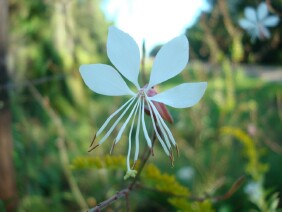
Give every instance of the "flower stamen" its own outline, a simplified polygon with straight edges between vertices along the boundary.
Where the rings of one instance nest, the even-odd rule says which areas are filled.
[[[89,150],[87,151],[90,152],[92,151],[99,146],[99,144],[96,145]]]
[[[114,140],[110,150],[110,154],[111,156],[114,150],[115,144],[115,140]]]
[[[168,148],[165,144],[159,133],[154,119],[152,110],[150,104],[149,105],[147,99],[148,101],[147,97],[146,99],[150,113],[150,115],[153,125],[154,130],[156,133],[156,135],[162,146],[166,154],[169,155],[168,147],[169,148],[171,147],[169,143],[168,144],[167,142]]]
[[[175,140],[171,132],[165,123],[158,111],[155,106],[151,101],[151,100],[148,99],[150,104],[151,105],[154,112],[160,123],[165,129],[168,134],[169,137],[173,145],[175,146],[176,144]]]
[[[129,103],[129,105],[127,106],[123,112],[115,122],[110,129],[106,134],[99,142],[99,144],[102,144],[109,136],[112,132],[116,126],[120,121],[131,106],[136,98],[137,97],[134,97],[129,100],[131,101],[130,104],[129,101],[127,102],[120,108],[115,112],[109,117],[104,124],[97,133],[97,135],[103,131],[99,131],[103,128],[105,128],[109,121],[109,119],[113,118],[113,116],[112,115],[115,114],[116,115],[118,110],[118,112],[122,110],[121,109],[125,107],[126,104]]]
[[[90,148],[93,144],[96,138],[96,132],[89,147]]]
[[[119,131],[118,135],[117,135],[115,143],[118,143],[121,138],[122,135],[125,129],[125,128],[127,125],[133,114],[135,115],[133,116],[135,116],[140,104],[140,101],[142,100],[138,99],[129,115],[125,122],[123,124]]]
[[[144,118],[144,107],[145,109],[144,103],[145,105],[144,101],[144,97],[142,100],[142,112],[141,110],[142,114],[142,118],[141,116],[142,120],[142,126],[144,135],[146,140],[149,147],[150,148],[152,148],[152,143],[147,131]]]

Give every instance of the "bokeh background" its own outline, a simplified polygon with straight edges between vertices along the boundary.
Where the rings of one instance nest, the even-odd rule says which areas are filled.
[[[282,22],[270,29],[271,39],[251,41],[250,37],[238,24],[239,19],[243,17],[245,6],[257,7],[261,1],[241,0],[207,0],[195,5],[194,1],[170,1],[170,6],[164,7],[160,4],[144,1],[148,3],[146,7],[137,5],[142,1],[125,0],[121,1],[107,0],[44,0],[40,1],[28,0],[0,0],[0,57],[1,61],[0,98],[0,211],[83,211],[94,206],[128,185],[128,181],[123,180],[128,137],[126,132],[116,148],[113,156],[108,156],[111,145],[118,131],[118,127],[106,143],[89,153],[87,151],[93,136],[109,115],[122,105],[125,99],[121,97],[107,97],[95,94],[84,85],[78,70],[81,64],[96,63],[111,64],[106,54],[106,41],[109,26],[116,25],[132,35],[141,47],[144,38],[146,49],[145,69],[148,78],[155,54],[165,42],[181,33],[188,36],[190,47],[190,56],[189,63],[183,72],[178,76],[160,86],[158,90],[163,90],[183,82],[208,81],[208,87],[203,99],[194,107],[180,110],[168,108],[174,119],[174,124],[169,126],[175,136],[180,152],[180,157],[176,159],[173,167],[157,141],[154,150],[156,155],[150,159],[140,178],[140,187],[130,194],[130,207],[132,211],[277,211],[281,208],[282,174],[282,65]],[[266,1],[271,14],[281,17],[282,11],[282,0]],[[125,200],[118,200],[104,211],[125,211]],[[144,138],[141,143],[141,152],[147,148]],[[119,9],[118,5],[122,5],[128,9]],[[132,17],[130,22],[123,21]]]

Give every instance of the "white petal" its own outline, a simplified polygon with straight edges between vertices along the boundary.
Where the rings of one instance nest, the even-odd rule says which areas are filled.
[[[138,46],[132,37],[126,33],[113,26],[109,28],[109,30],[107,44],[107,53],[109,58],[113,65],[117,68],[120,73],[139,88],[138,79],[140,64],[140,54]]]
[[[123,79],[114,68],[108,65],[100,64],[91,64],[87,65],[84,65],[80,66],[80,73],[86,85],[93,91],[100,94],[112,96],[130,95],[134,95],[134,94],[129,88]]]
[[[247,19],[243,19],[239,20],[239,23],[240,27],[246,30],[248,30],[252,29],[256,27],[255,24]]]
[[[271,35],[269,30],[265,27],[261,27],[260,29],[261,35],[263,37],[260,37],[261,39],[268,38],[266,39],[270,38]]]
[[[256,15],[256,11],[252,8],[250,7],[246,7],[244,11],[246,18],[254,23],[258,22],[257,21]]]
[[[262,22],[264,25],[265,26],[271,27],[276,26],[279,22],[279,17],[274,15],[272,16],[270,16],[264,19]]]
[[[152,97],[149,97],[149,99],[154,101],[163,103],[170,106],[177,108],[183,108],[190,107],[196,104],[202,97],[205,91],[207,86],[207,82],[199,82],[197,83],[184,83],[165,91]]]
[[[260,21],[264,19],[267,15],[268,13],[268,11],[266,3],[262,2],[263,3],[260,3],[257,9],[258,20]]]
[[[165,81],[175,76],[181,72],[185,67],[188,61],[189,53],[189,49],[187,37],[183,35],[176,38],[175,38],[163,46],[157,54],[155,60],[153,64],[152,70],[149,83],[147,87],[149,89],[153,86],[160,83]]]

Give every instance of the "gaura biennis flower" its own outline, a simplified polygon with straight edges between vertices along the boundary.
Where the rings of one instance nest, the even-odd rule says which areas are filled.
[[[129,114],[119,130],[112,147],[119,142],[127,125],[131,120],[131,125],[128,139],[129,145],[127,157],[127,172],[124,178],[135,177],[137,171],[131,169],[130,162],[133,126],[136,125],[134,164],[137,161],[139,152],[139,136],[141,127],[148,146],[152,149],[152,143],[147,130],[144,115],[146,107],[149,111],[152,123],[156,136],[161,144],[166,154],[172,158],[172,146],[177,148],[175,140],[170,130],[166,124],[164,118],[169,120],[164,109],[164,104],[176,108],[184,108],[193,106],[200,100],[204,93],[207,86],[207,82],[187,83],[183,83],[165,91],[157,94],[153,87],[175,76],[181,72],[187,64],[189,47],[187,38],[183,35],[175,38],[163,46],[157,54],[153,64],[149,81],[145,86],[141,87],[138,82],[140,63],[140,55],[138,46],[131,36],[113,26],[109,28],[107,44],[107,54],[110,60],[115,67],[103,64],[94,64],[82,65],[80,68],[81,75],[86,85],[93,91],[102,95],[115,96],[121,96],[125,95],[131,97],[124,104],[109,117],[97,132],[94,138],[105,131],[104,135],[93,149],[103,143],[110,135],[128,111]],[[131,82],[136,88],[136,92],[129,88],[122,76]],[[107,131],[105,129],[113,118],[117,119]]]
[[[274,15],[269,16],[268,13],[268,9],[266,3],[262,2],[263,3],[260,3],[256,11],[255,9],[250,7],[246,7],[244,11],[245,17],[245,18],[239,20],[239,25],[248,32],[251,36],[252,41],[254,41],[257,37],[261,40],[267,39],[270,38],[270,33],[267,27],[273,27],[277,25],[279,21],[279,20],[278,16]]]

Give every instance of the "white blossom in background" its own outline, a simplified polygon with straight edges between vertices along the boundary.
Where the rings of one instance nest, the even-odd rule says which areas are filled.
[[[131,122],[128,139],[127,170],[125,178],[131,177],[135,177],[137,171],[133,170],[130,165],[130,161],[133,127],[136,126],[134,164],[137,161],[139,152],[139,135],[142,127],[143,133],[148,146],[152,149],[152,142],[148,134],[144,117],[145,108],[148,108],[155,133],[165,152],[168,156],[172,157],[172,146],[176,146],[175,140],[171,132],[163,119],[165,117],[158,106],[163,104],[178,108],[184,108],[193,106],[202,98],[207,86],[207,82],[185,83],[176,86],[158,94],[157,94],[153,87],[175,76],[181,72],[187,64],[189,47],[187,38],[183,35],[173,39],[162,47],[156,56],[153,65],[149,81],[147,85],[141,87],[138,82],[140,63],[140,55],[138,46],[131,36],[115,27],[111,26],[109,29],[107,44],[107,54],[110,60],[115,67],[103,64],[94,64],[82,65],[80,68],[81,75],[86,85],[93,91],[99,94],[110,96],[129,96],[129,100],[110,116],[96,133],[95,138],[104,131],[104,135],[95,147],[102,144],[110,135],[124,116],[129,113],[119,130],[114,142],[113,146],[119,142],[127,125]],[[136,87],[135,91],[129,88],[122,76],[131,82]],[[114,123],[106,131],[106,128],[114,117],[115,119]]]
[[[248,196],[251,201],[255,203],[261,202],[260,201],[263,196],[263,190],[262,186],[260,182],[250,181],[252,182],[250,182],[244,187],[244,191]]]
[[[279,22],[279,17],[275,15],[269,15],[268,13],[268,9],[266,3],[262,2],[263,3],[260,3],[256,11],[253,7],[246,7],[244,11],[245,16],[246,17],[239,20],[239,25],[249,33],[251,37],[252,41],[253,41],[257,38],[261,40],[262,40],[270,38],[270,32],[267,27],[272,27],[276,26]]]
[[[192,179],[194,177],[195,173],[195,171],[193,167],[189,166],[187,166],[180,168],[177,172],[177,176],[182,180],[183,180],[187,181]]]

